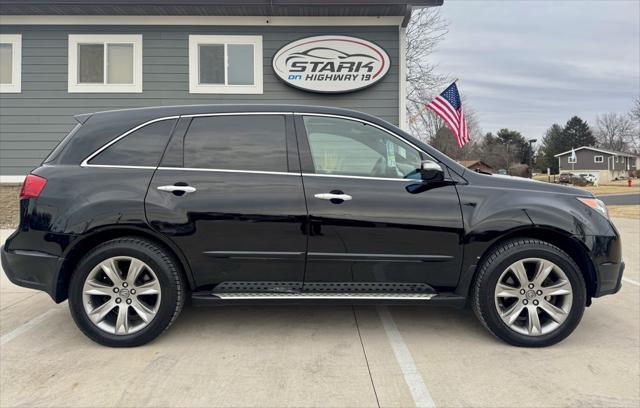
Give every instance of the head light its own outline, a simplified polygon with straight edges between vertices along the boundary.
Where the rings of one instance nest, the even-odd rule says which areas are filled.
[[[579,201],[602,214],[605,218],[609,218],[608,213],[606,206],[603,201],[600,200],[595,198],[576,197]]]

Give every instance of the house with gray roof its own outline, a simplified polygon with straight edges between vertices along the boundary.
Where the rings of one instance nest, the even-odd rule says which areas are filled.
[[[583,146],[575,149],[564,152],[554,155],[558,160],[560,173],[566,172],[570,172],[575,174],[584,173],[594,174],[601,182],[627,178],[631,172],[638,169],[638,156],[631,153],[619,152],[606,149],[588,146]],[[574,158],[572,154],[573,150],[576,153]]]

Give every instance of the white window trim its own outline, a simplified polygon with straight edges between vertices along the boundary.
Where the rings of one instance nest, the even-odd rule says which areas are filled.
[[[603,163],[604,161],[604,157],[601,155],[597,155],[595,156],[594,157],[594,163]],[[597,159],[599,158],[600,160],[598,161]]]
[[[0,84],[0,93],[21,93],[21,85],[22,47],[22,36],[19,34],[0,34],[0,43],[8,43],[12,45],[12,83],[8,84]]]
[[[263,94],[263,59],[262,36],[245,36],[223,35],[189,35],[189,92],[193,94]],[[255,83],[252,85],[233,85],[199,84],[199,45],[206,45],[208,44],[250,44],[254,46],[254,79]],[[225,60],[226,58],[226,46],[225,48]]]
[[[142,34],[70,34],[68,37],[68,93],[143,93],[142,56]],[[78,45],[83,43],[104,44],[105,60],[105,76],[107,59],[106,60],[107,44],[133,44],[133,84],[83,84],[78,82]]]
[[[577,156],[576,158],[572,160],[572,158],[570,155],[568,158],[568,163],[573,164],[577,163]]]

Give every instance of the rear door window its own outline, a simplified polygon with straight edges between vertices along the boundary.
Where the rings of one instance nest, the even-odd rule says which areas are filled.
[[[149,124],[127,135],[107,148],[89,161],[89,164],[94,165],[131,166],[136,166],[153,167],[157,166],[170,136],[176,120],[163,120]]]
[[[197,117],[193,119],[185,137],[184,148],[184,166],[193,168],[259,171],[288,172],[286,142],[285,119],[283,115],[223,115],[221,116]]]

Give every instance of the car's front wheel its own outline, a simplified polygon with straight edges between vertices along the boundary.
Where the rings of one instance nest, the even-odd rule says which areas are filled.
[[[77,325],[88,337],[101,344],[111,346],[136,346],[149,342],[163,332],[175,320],[182,308],[185,298],[183,281],[175,260],[166,251],[150,241],[135,237],[125,237],[106,242],[94,248],[79,263],[71,279],[69,290],[69,304],[72,315]]]
[[[481,266],[473,288],[472,307],[478,318],[494,335],[511,344],[519,346],[540,347],[551,345],[563,340],[575,329],[582,317],[586,302],[586,291],[584,279],[578,267],[569,255],[554,245],[535,239],[517,239],[505,242],[488,255]]]

